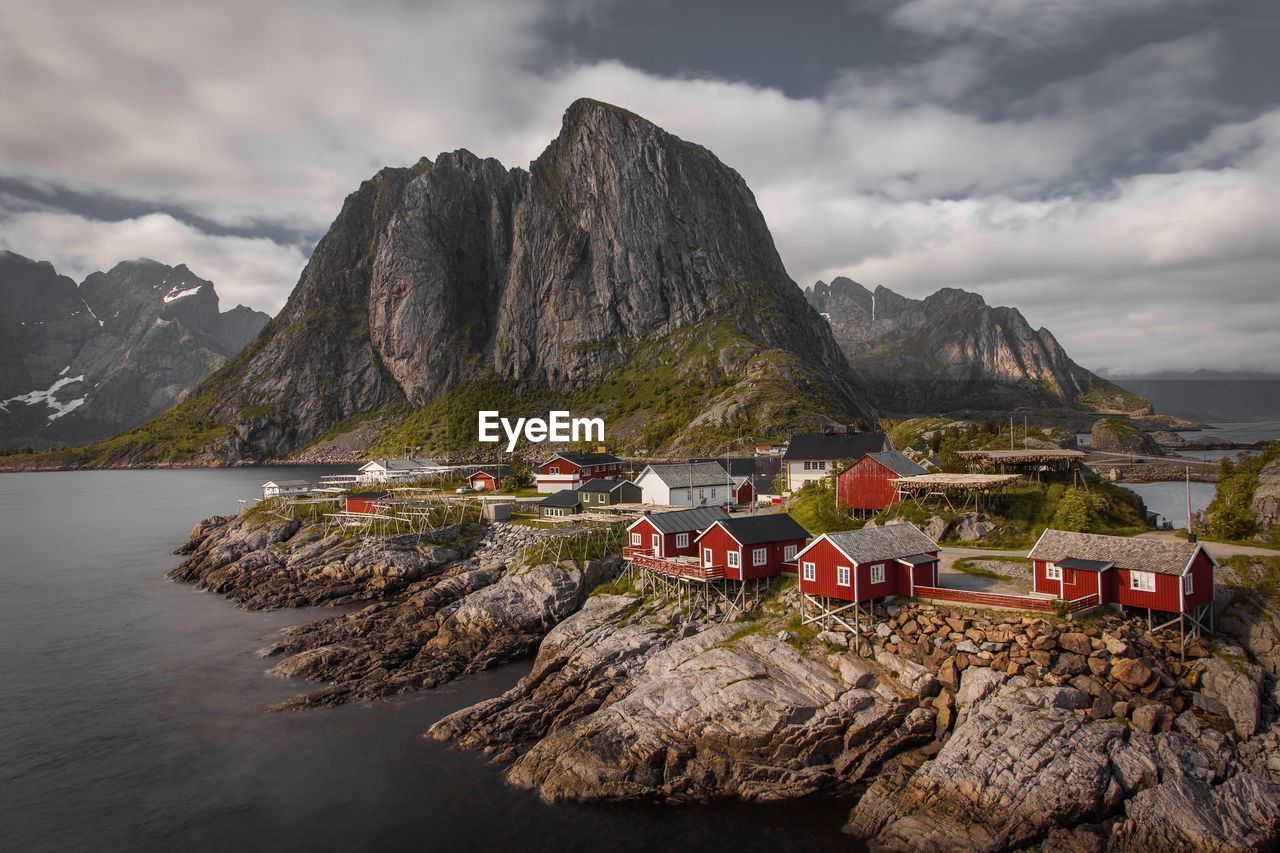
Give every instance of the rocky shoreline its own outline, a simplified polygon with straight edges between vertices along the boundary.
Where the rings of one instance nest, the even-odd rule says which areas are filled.
[[[276,662],[272,674],[309,680],[314,686],[270,710],[288,710],[379,698],[431,687],[536,651],[533,669],[510,690],[436,721],[428,736],[482,753],[505,765],[505,779],[551,802],[628,801],[698,803],[726,799],[766,802],[821,796],[849,814],[845,830],[883,849],[1261,849],[1280,839],[1280,731],[1276,722],[1280,621],[1270,603],[1225,570],[1219,626],[1231,638],[1193,642],[1183,659],[1174,637],[1110,614],[1079,622],[907,602],[885,608],[856,636],[800,624],[794,582],[778,582],[760,610],[732,619],[637,593],[614,560],[541,562],[527,555],[549,532],[516,525],[459,525],[424,536],[344,538],[297,520],[242,516],[197,524],[171,577],[218,592],[246,608],[365,603],[362,609],[286,630],[259,654]]]

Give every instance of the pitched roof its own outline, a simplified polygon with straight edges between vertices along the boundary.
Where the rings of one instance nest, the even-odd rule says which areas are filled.
[[[477,469],[471,476],[473,477],[478,474],[487,474],[493,477],[498,478],[509,476],[512,470],[510,465],[502,464],[486,466]]]
[[[1063,568],[1074,569],[1080,569],[1094,571],[1101,571],[1114,565],[1110,562],[1069,557],[1065,559],[1057,561],[1057,565]]]
[[[647,467],[669,488],[679,488],[726,485],[729,478],[725,470],[720,464],[713,462],[694,462],[686,463],[651,464]]]
[[[309,481],[303,480],[283,480],[279,481],[269,481],[263,484],[264,487],[268,486],[287,487],[291,488],[298,487],[308,487],[311,485]]]
[[[887,436],[882,432],[856,432],[843,434],[828,434],[822,433],[793,435],[783,459],[788,461],[807,460],[858,459],[867,454],[880,452],[888,445]]]
[[[728,512],[717,506],[715,507],[700,507],[684,510],[655,513],[647,513],[627,527],[629,529],[642,521],[648,521],[661,532],[670,534],[705,530],[717,521],[729,518]]]
[[[550,459],[541,464],[547,464],[557,457],[581,465],[621,464],[622,460],[610,453],[589,453],[573,451],[558,452]]]
[[[1121,568],[1177,575],[1182,574],[1202,545],[1178,540],[1134,538],[1046,529],[1028,556],[1032,559],[1056,562],[1069,558],[1111,563]]]
[[[873,459],[890,470],[902,477],[919,476],[927,473],[926,469],[903,454],[897,451],[886,451],[866,454]]]
[[[712,458],[693,458],[688,461],[696,463],[703,463],[708,462],[717,464],[729,474],[738,477],[751,476],[757,472],[757,461],[755,457],[734,457]]]
[[[575,507],[580,505],[581,501],[580,497],[577,491],[573,489],[565,489],[550,495],[538,502],[538,506],[557,507]]]
[[[764,515],[729,518],[716,522],[722,527],[740,544],[746,546],[770,542],[808,539],[809,533],[788,514],[768,514]]]
[[[828,540],[847,556],[859,564],[900,559],[938,550],[939,546],[911,523],[903,523],[823,535]],[[814,547],[823,537],[808,545],[805,550]]]
[[[625,485],[632,484],[628,480],[616,478],[598,478],[590,480],[578,487],[578,491],[597,493],[603,492],[607,493],[615,491]]]

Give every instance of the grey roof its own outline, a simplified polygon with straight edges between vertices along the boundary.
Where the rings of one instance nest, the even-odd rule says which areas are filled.
[[[615,491],[625,485],[633,485],[628,480],[616,478],[597,478],[587,481],[578,487],[578,491],[597,493],[603,492],[607,493]]]
[[[939,546],[911,523],[902,523],[837,533],[827,534],[827,538],[858,564],[899,559],[938,550]]]
[[[1094,571],[1101,571],[1114,565],[1110,562],[1069,557],[1065,559],[1057,561],[1057,565],[1064,568],[1073,569],[1080,569]]]
[[[807,539],[810,533],[805,529],[788,514],[769,514],[764,515],[730,518],[719,522],[739,543],[745,546],[763,543]]]
[[[648,466],[668,488],[685,488],[689,487],[727,485],[729,478],[725,470],[720,464],[713,462],[653,464]]]
[[[1028,556],[1032,559],[1057,562],[1070,558],[1103,562],[1127,569],[1182,575],[1199,545],[1179,540],[1134,538],[1046,529]]]
[[[880,452],[890,445],[884,432],[854,432],[856,433],[832,434],[819,433],[793,435],[783,459],[788,461],[811,460],[858,459],[867,454]]]
[[[896,559],[900,561],[908,563],[912,565],[921,565],[939,561],[937,557],[922,553],[922,554],[907,555]]]
[[[737,477],[750,476],[758,472],[756,457],[732,457],[716,458],[708,457],[691,459],[688,461],[696,463],[711,462],[719,465],[728,473]]]
[[[656,513],[646,513],[640,520],[647,520],[664,533],[701,532],[716,522],[729,518],[728,513],[718,506],[713,507],[701,507],[684,510]]]
[[[923,475],[927,473],[926,469],[903,454],[897,451],[886,451],[866,454],[898,475],[903,477]]]
[[[262,485],[275,485],[279,487],[308,487],[311,485],[309,481],[303,480],[281,480],[279,481],[269,481]]]
[[[622,460],[610,453],[589,453],[573,451],[564,451],[554,455],[552,459],[559,457],[580,465],[621,464]],[[552,460],[548,459],[543,465]]]
[[[557,507],[575,507],[580,505],[581,501],[580,497],[577,491],[573,489],[565,489],[550,495],[538,502],[538,506]]]

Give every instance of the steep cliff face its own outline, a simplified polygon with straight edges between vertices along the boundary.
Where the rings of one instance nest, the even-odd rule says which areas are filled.
[[[837,277],[829,285],[820,281],[804,292],[811,306],[828,316],[833,334],[859,375],[865,379],[876,402],[891,411],[907,413],[982,408],[999,409],[1025,405],[1063,407],[1102,412],[1149,413],[1147,402],[1074,363],[1048,329],[1034,330],[1015,308],[988,306],[980,295],[953,288],[942,289],[923,300],[909,299],[881,286],[872,291],[847,278]]]
[[[460,150],[402,169],[385,169],[350,197],[305,269],[284,311],[239,359],[215,376],[171,421],[222,425],[228,434],[204,450],[209,459],[269,458],[291,453],[355,414],[404,408],[408,413],[386,441],[420,444],[437,452],[474,450],[474,401],[483,393],[497,409],[524,406],[544,413],[550,401],[607,417],[612,443],[719,448],[728,438],[774,435],[805,419],[857,420],[871,415],[839,348],[787,275],[754,198],[742,178],[702,147],[682,141],[632,113],[598,102],[580,99],[567,110],[560,134],[525,172]],[[125,453],[141,460],[164,431],[151,430],[128,441]],[[443,430],[438,421],[464,410],[470,430]],[[623,379],[622,393],[600,393]]]
[[[120,263],[108,272],[93,273],[78,287],[46,262],[36,262],[11,253],[0,253],[0,285],[5,303],[0,365],[0,443],[9,446],[97,440],[164,412],[245,345],[267,323],[267,315],[242,307],[220,314],[214,286],[182,266],[172,267],[145,259]]]

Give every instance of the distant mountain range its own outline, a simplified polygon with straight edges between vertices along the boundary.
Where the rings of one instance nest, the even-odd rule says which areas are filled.
[[[1200,421],[1256,421],[1280,419],[1280,374],[1260,372],[1231,372],[1200,370],[1183,372],[1169,371],[1138,375],[1108,375],[1108,379],[1125,388],[1148,399],[1161,412]]]
[[[1044,328],[1034,330],[1016,308],[988,306],[980,295],[955,288],[942,289],[922,300],[910,299],[881,286],[871,290],[850,279],[838,276],[830,284],[820,281],[804,291],[809,304],[827,317],[834,335],[875,404],[894,414],[923,414],[962,410],[1006,411],[1022,407],[1071,409],[1099,413],[1148,414],[1152,407],[1141,395],[1100,377],[1073,362],[1050,331]]]
[[[254,338],[270,317],[241,305],[220,313],[215,287],[182,265],[173,267],[146,259],[122,262],[109,271],[90,274],[79,286],[48,263],[0,250],[0,412],[0,447],[45,447],[57,443],[75,444],[105,438],[165,412]]]
[[[681,140],[625,109],[583,98],[567,108],[559,135],[525,171],[459,150],[407,167],[382,169],[347,198],[331,228],[318,244],[285,307],[254,342],[166,416],[76,455],[68,464],[134,464],[166,459],[217,462],[262,460],[287,456],[318,441],[377,424],[374,452],[399,452],[411,444],[431,453],[475,457],[495,449],[476,443],[476,409],[500,409],[503,416],[544,416],[550,407],[605,417],[611,449],[716,453],[832,423],[874,423],[876,416],[829,330],[788,276],[754,197],[742,178],[703,147]]]

